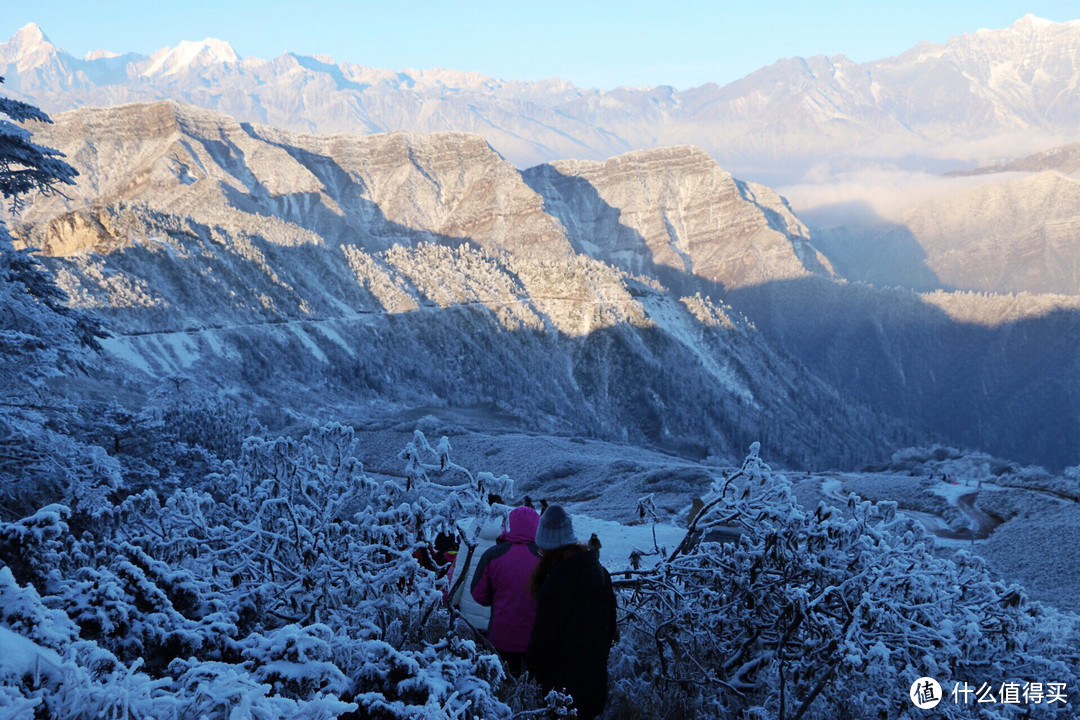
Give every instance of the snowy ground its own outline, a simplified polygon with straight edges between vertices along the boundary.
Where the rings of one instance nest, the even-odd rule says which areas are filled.
[[[477,429],[475,422],[465,427],[466,419],[458,415],[453,422],[437,421],[431,417],[392,423],[360,425],[358,436],[365,454],[361,459],[369,470],[390,474],[400,474],[403,466],[396,455],[412,438],[413,431],[419,426],[432,443],[444,435],[450,437],[453,461],[475,472],[490,472],[497,476],[508,474],[514,481],[518,501],[528,494],[538,506],[541,499],[568,506],[573,512],[627,524],[637,521],[636,509],[639,498],[652,494],[661,520],[674,525],[684,523],[693,498],[705,494],[714,477],[732,467],[705,464],[654,450],[574,436],[551,436],[507,430],[488,424]]]
[[[734,469],[732,464],[708,464],[655,450],[579,437],[540,435],[517,431],[495,411],[474,410],[467,413],[437,411],[444,419],[417,413],[391,421],[357,423],[368,469],[398,475],[403,467],[395,457],[419,426],[433,442],[444,434],[451,440],[453,461],[472,470],[508,475],[514,479],[518,502],[528,494],[538,506],[541,499],[566,505],[575,517],[578,536],[583,542],[595,531],[603,544],[601,559],[613,571],[626,567],[630,551],[652,549],[651,525],[638,525],[637,499],[652,493],[661,521],[656,542],[670,549],[681,540],[692,500],[706,493],[712,479]],[[954,463],[949,483],[937,476],[891,471],[871,473],[787,473],[802,504],[812,508],[822,501],[843,508],[850,493],[872,501],[891,500],[930,531],[943,554],[967,549],[985,558],[1004,580],[1023,584],[1031,596],[1064,610],[1080,611],[1080,504],[1043,490],[1008,486],[992,481],[974,465],[971,476],[962,471],[966,465]]]
[[[614,574],[621,570],[630,569],[629,556],[636,550],[644,553],[642,567],[651,567],[658,558],[647,554],[653,551],[654,543],[653,528],[652,524],[626,525],[616,522],[599,519],[573,512],[572,517],[576,535],[582,542],[586,542],[592,533],[596,534],[602,544],[600,555],[601,563]],[[685,529],[665,524],[658,524],[655,528],[655,542],[664,552],[671,552],[687,534]]]
[[[896,500],[903,511],[921,523],[935,538],[936,544],[945,552],[965,549],[982,556],[1004,580],[1021,583],[1031,596],[1067,611],[1080,613],[1080,504],[1044,490],[1006,486],[963,475],[950,476],[950,481],[923,476],[910,476],[887,473],[847,473],[801,478],[796,490],[802,502],[815,501],[814,484],[819,496],[835,503],[843,503],[851,491],[871,500]]]

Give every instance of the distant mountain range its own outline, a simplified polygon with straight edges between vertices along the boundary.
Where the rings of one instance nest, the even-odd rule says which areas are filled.
[[[923,43],[894,58],[856,64],[843,56],[785,59],[722,87],[712,84],[680,91],[664,86],[653,88],[580,89],[560,79],[528,83],[448,70],[400,71],[373,69],[328,58],[285,53],[273,59],[240,58],[225,41],[210,39],[164,48],[150,57],[99,51],[78,59],[55,47],[35,24],[26,26],[0,47],[0,70],[7,78],[6,89],[54,113],[72,108],[171,98],[228,113],[241,121],[264,123],[295,131],[341,133],[464,131],[478,133],[514,165],[525,167],[565,158],[600,160],[635,149],[682,144],[698,145],[736,174],[774,184],[800,179],[810,168],[827,173],[860,164],[884,161],[902,166],[945,170],[1003,159],[1069,141],[1080,134],[1080,21],[1056,24],[1027,15],[1008,28],[955,36],[943,45]]]

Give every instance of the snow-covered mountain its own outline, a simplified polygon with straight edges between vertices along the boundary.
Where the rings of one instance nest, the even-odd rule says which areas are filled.
[[[140,77],[152,77],[156,75],[171,75],[181,73],[187,73],[210,67],[237,63],[239,58],[228,43],[212,38],[208,38],[200,42],[184,41],[174,48],[164,48],[151,56],[149,65],[140,73]]]
[[[850,464],[915,438],[899,424],[849,402],[790,358],[772,350],[759,333],[720,301],[669,290],[652,276],[635,277],[575,249],[573,232],[519,173],[478,136],[460,133],[313,137],[242,123],[214,112],[168,101],[65,113],[34,129],[36,140],[62,150],[82,175],[68,197],[39,198],[23,215],[17,234],[43,250],[74,303],[96,311],[117,334],[104,343],[118,368],[149,378],[186,373],[271,399],[285,422],[292,412],[332,406],[359,417],[450,406],[512,419],[513,427],[637,440],[692,453],[735,454],[752,439],[784,438],[784,452],[791,461]],[[676,178],[688,155],[720,183],[687,193],[682,208],[704,207],[712,196],[712,241],[691,225],[689,252],[709,259],[726,252],[725,231],[738,258],[748,242],[768,249],[778,266],[800,276],[796,250],[807,238],[777,228],[771,219],[788,211],[762,191],[750,198],[700,150],[655,152],[648,175]],[[642,156],[613,161],[641,166]],[[812,418],[831,417],[827,431]]]
[[[599,160],[630,150],[687,143],[700,147],[741,176],[775,182],[795,180],[813,165],[825,170],[882,159],[919,167],[986,163],[1074,139],[1080,129],[1080,22],[1055,23],[1027,15],[1008,28],[956,36],[943,45],[924,43],[899,56],[858,64],[842,56],[785,59],[722,87],[712,84],[680,91],[668,87],[602,90],[578,88],[560,79],[528,83],[442,69],[393,71],[289,53],[270,60],[238,57],[224,41],[184,42],[148,57],[132,55],[78,59],[53,46],[35,25],[25,27],[0,48],[0,69],[8,79],[6,88],[54,113],[75,107],[170,98],[226,112],[241,120],[303,131],[365,133],[399,130],[476,132],[519,168],[569,157]]]
[[[784,451],[801,462],[850,462],[926,435],[1024,461],[1060,466],[1075,462],[1080,421],[1080,307],[1066,296],[925,295],[858,285],[835,279],[802,224],[772,190],[734,179],[699,149],[679,147],[631,153],[602,163],[558,162],[519,173],[478,136],[467,134],[340,136],[297,135],[169,101],[65,113],[34,130],[40,141],[64,151],[83,175],[68,197],[39,198],[19,219],[18,236],[44,250],[76,304],[94,309],[118,331],[109,351],[150,377],[199,372],[231,387],[250,387],[297,410],[329,404],[376,416],[439,406],[486,408],[518,427],[637,439],[669,447],[734,454],[747,440],[784,437]],[[865,409],[867,405],[909,424],[912,435]]]

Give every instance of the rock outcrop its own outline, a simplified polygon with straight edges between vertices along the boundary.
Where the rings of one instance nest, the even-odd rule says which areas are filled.
[[[626,153],[603,162],[562,161],[526,170],[525,179],[544,198],[547,211],[560,218],[577,248],[635,273],[654,273],[657,268],[666,268],[705,279],[729,288],[806,276],[812,271],[832,273],[825,260],[810,244],[809,233],[784,200],[766,186],[738,181],[720,168],[708,154],[690,145]]]

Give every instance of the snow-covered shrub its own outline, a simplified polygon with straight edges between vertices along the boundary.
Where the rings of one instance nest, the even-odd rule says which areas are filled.
[[[1059,681],[1075,685],[1079,668],[1056,658],[1067,656],[1040,632],[1041,607],[1028,601],[1021,588],[993,581],[979,558],[960,552],[954,561],[937,557],[920,526],[895,511],[895,504],[850,501],[847,514],[822,504],[810,512],[795,501],[789,481],[761,461],[756,443],[741,470],[728,480],[715,482],[685,541],[653,570],[631,571],[615,581],[625,589],[620,607],[625,614],[625,630],[615,652],[613,703],[626,709],[643,700],[653,707],[688,716],[783,718],[907,718],[908,690],[915,679],[929,674],[950,687],[952,682]],[[708,532],[722,526],[742,529],[738,543],[708,543]],[[948,717],[967,717],[970,707],[944,702],[937,709]],[[1008,717],[1008,706],[983,706],[985,718]],[[1032,717],[1053,716],[1053,707],[1032,705]]]
[[[79,639],[79,628],[65,613],[48,607],[34,587],[20,587],[9,568],[0,568],[0,686],[0,716],[14,718],[62,717],[67,718],[139,717],[152,718],[176,717],[180,703],[168,691],[168,682],[156,681],[140,671],[138,662],[127,667],[93,642]]]
[[[349,691],[349,681],[333,661],[333,642],[335,633],[330,627],[320,624],[301,626],[293,624],[271,630],[264,634],[254,633],[241,642],[245,666],[258,682],[269,684],[275,693],[295,697],[305,697],[323,690],[339,695]]]
[[[44,703],[55,716],[78,716],[70,689],[80,684],[97,697],[86,717],[107,715],[101,707],[127,707],[125,697],[169,699],[152,713],[140,699],[130,710],[140,716],[298,718],[330,718],[354,711],[364,718],[499,718],[511,712],[494,694],[503,674],[499,661],[470,639],[455,636],[434,574],[424,569],[416,556],[437,533],[473,513],[490,511],[482,496],[509,489],[509,479],[472,474],[450,461],[448,440],[431,449],[421,434],[416,435],[409,480],[375,480],[364,474],[353,429],[339,425],[316,428],[300,440],[247,438],[237,463],[225,462],[199,486],[182,488],[163,498],[148,489],[95,517],[82,516],[76,533],[69,508],[54,505],[20,521],[0,524],[0,549],[5,565],[0,582],[0,626],[33,654],[63,664],[52,684],[19,680],[18,692],[5,692],[0,701],[30,711]],[[436,472],[460,476],[465,482],[442,485],[427,478]]]
[[[179,660],[170,665],[170,671],[175,674],[176,697],[181,701],[182,716],[196,718],[228,718],[277,719],[330,720],[350,711],[354,706],[339,700],[332,695],[320,695],[308,700],[300,701],[289,697],[271,693],[271,686],[260,683],[240,666],[225,663],[185,660]]]

